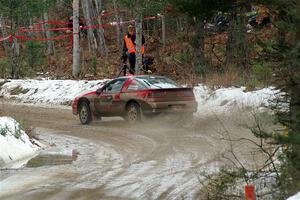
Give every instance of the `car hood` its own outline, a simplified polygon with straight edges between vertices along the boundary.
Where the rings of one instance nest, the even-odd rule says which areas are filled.
[[[97,94],[96,91],[91,91],[80,95],[74,98],[77,99],[84,97],[92,96]]]

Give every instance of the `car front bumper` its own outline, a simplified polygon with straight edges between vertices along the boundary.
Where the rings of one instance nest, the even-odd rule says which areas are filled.
[[[78,113],[78,101],[76,98],[72,103],[72,113],[75,115],[79,114]]]

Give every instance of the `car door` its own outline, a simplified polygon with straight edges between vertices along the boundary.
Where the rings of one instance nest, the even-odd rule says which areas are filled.
[[[125,82],[126,82],[127,78],[120,78],[110,82],[106,85],[98,96],[98,97],[95,101],[95,107],[98,114],[104,116],[108,116],[113,115],[119,113],[122,108],[122,103],[120,97],[120,93],[122,89]]]

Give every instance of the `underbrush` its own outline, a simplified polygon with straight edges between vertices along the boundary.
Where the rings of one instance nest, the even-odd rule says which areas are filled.
[[[250,91],[270,86],[272,83],[272,78],[270,74],[270,76],[266,76],[266,78],[261,78],[265,75],[257,74],[250,74],[245,76],[243,73],[239,72],[236,70],[227,70],[224,72],[210,72],[202,79],[205,84],[206,85],[212,88],[216,89],[224,87],[236,87],[245,86],[247,91]]]
[[[297,169],[291,170],[291,168],[286,168],[288,162],[286,158],[287,147],[276,142],[276,138],[284,133],[275,131],[274,127],[278,126],[276,118],[268,112],[254,112],[253,110],[241,125],[250,130],[249,135],[245,132],[240,132],[238,136],[233,136],[220,119],[215,120],[222,125],[223,129],[218,134],[215,139],[224,141],[227,148],[227,152],[222,154],[221,158],[223,165],[217,173],[211,174],[200,173],[199,176],[205,177],[204,181],[199,181],[203,188],[199,193],[201,199],[212,200],[227,200],[244,199],[245,195],[245,186],[250,187],[254,187],[254,192],[257,199],[274,199],[278,200],[285,199],[296,191],[296,188],[287,183],[295,183],[292,179],[298,179]],[[243,146],[244,149],[238,149],[239,146]]]
[[[245,187],[254,187],[254,194],[257,199],[267,200],[272,199],[284,199],[283,195],[280,192],[275,175],[271,173],[267,172],[248,172],[241,169],[237,169],[233,167],[228,166],[220,169],[221,170],[217,173],[209,175],[204,175],[205,179],[205,182],[199,182],[203,185],[199,195],[201,199],[208,200],[237,200],[244,199],[246,195]]]

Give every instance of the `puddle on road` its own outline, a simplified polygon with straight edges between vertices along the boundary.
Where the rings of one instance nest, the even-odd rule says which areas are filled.
[[[62,165],[70,164],[78,158],[76,157],[67,155],[53,154],[46,154],[44,155],[39,155],[33,158],[27,162],[26,167],[32,168],[44,166]]]

